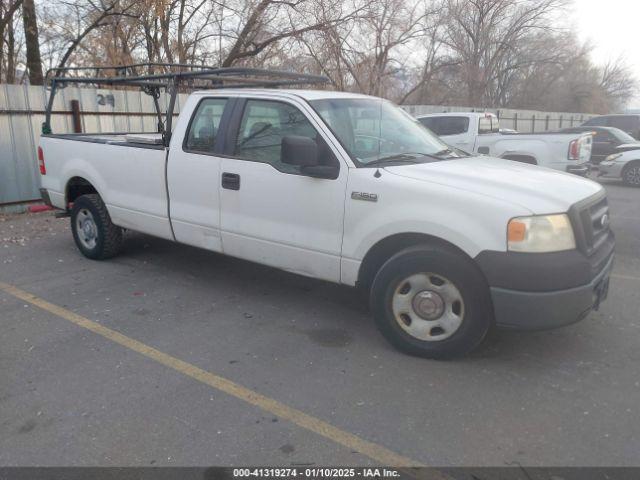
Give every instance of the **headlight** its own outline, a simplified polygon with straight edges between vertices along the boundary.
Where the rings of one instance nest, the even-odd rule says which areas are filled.
[[[615,161],[622,156],[622,153],[615,153],[617,154],[612,154],[606,157],[605,160],[607,162],[613,162]]]
[[[557,214],[559,215],[536,216],[515,218],[510,221],[508,225],[508,250],[518,252],[527,252],[531,253],[552,252],[576,249],[574,233],[569,219],[566,214]]]

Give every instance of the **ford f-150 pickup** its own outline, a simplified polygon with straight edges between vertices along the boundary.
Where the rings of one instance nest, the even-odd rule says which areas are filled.
[[[405,112],[386,100],[363,95],[319,90],[220,88],[193,93],[182,107],[174,129],[160,134],[42,134],[39,152],[43,199],[70,215],[72,235],[81,254],[91,259],[106,259],[121,252],[125,228],[336,283],[359,287],[368,293],[372,312],[381,333],[401,351],[430,358],[446,358],[464,354],[478,345],[494,325],[520,329],[547,329],[580,321],[606,297],[614,252],[614,237],[609,227],[607,198],[601,185],[574,175],[508,160],[468,154],[453,149]]]

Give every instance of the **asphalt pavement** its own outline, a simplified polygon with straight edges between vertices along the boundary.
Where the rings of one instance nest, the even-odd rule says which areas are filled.
[[[378,333],[360,297],[353,290],[139,234],[128,232],[125,253],[104,263],[87,260],[75,249],[67,219],[54,219],[52,212],[0,217],[0,280],[7,288],[0,290],[0,466],[55,465],[369,465],[398,457],[433,466],[638,466],[640,459],[640,191],[612,182],[606,184],[617,241],[617,256],[608,300],[584,321],[558,330],[533,333],[498,332],[472,356],[457,361],[439,362],[409,357],[393,350]]]

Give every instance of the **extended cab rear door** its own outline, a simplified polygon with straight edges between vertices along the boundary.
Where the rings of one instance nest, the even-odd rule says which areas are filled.
[[[167,168],[167,183],[169,198],[171,223],[176,241],[215,251],[222,251],[220,231],[220,201],[219,196],[220,176],[225,127],[227,120],[233,109],[234,99],[215,95],[192,95],[182,110],[186,112],[192,112],[190,117],[180,119],[173,134]]]
[[[331,146],[331,137],[326,127],[305,101],[266,96],[238,98],[229,130],[226,155],[221,164],[220,198],[221,206],[221,230],[224,253],[297,273],[334,281],[340,281],[340,259],[343,231],[345,191],[348,173],[347,165],[336,154]],[[281,156],[281,143],[284,136],[310,137],[317,143],[322,164],[339,166],[338,178],[332,179],[314,178],[302,174],[300,167],[283,163]]]

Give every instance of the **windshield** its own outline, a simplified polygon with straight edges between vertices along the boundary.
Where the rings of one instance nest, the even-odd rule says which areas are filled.
[[[328,125],[358,166],[371,166],[383,163],[415,163],[463,157],[464,153],[449,146],[407,113],[386,100],[372,98],[358,99],[347,99],[336,98],[311,101],[310,103]]]
[[[638,143],[638,140],[637,140],[630,135],[625,132],[621,130],[616,128],[612,128],[611,133],[621,142],[625,144],[634,144]]]

